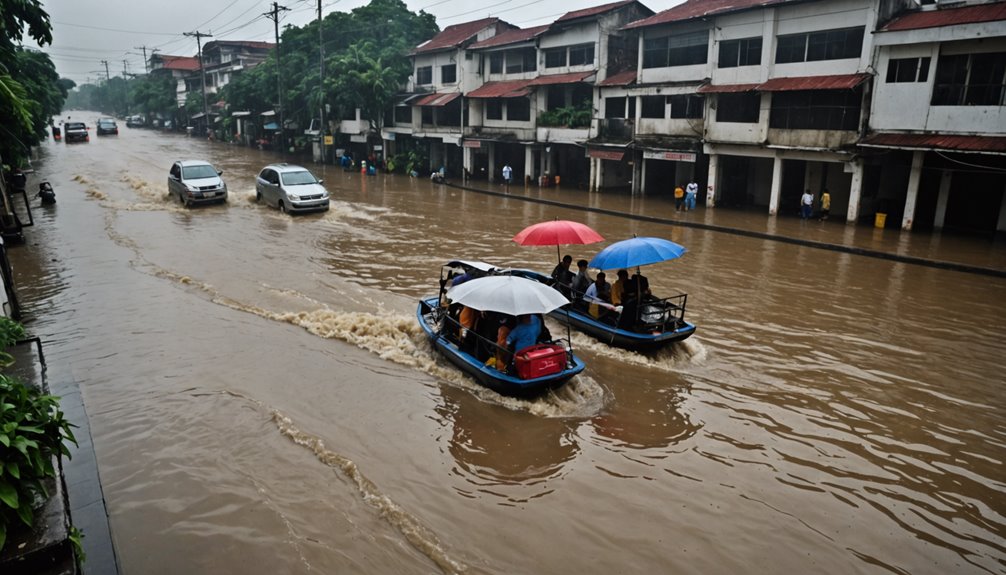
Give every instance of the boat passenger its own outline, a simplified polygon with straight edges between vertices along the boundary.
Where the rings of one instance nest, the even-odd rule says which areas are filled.
[[[572,288],[572,294],[575,301],[582,298],[589,287],[592,283],[587,272],[588,264],[588,260],[582,259],[577,261],[577,272],[573,279],[571,284]]]
[[[611,293],[611,303],[617,306],[622,304],[622,295],[624,292],[625,285],[628,280],[628,272],[624,268],[617,271],[617,279],[612,286]]]
[[[611,287],[606,281],[606,274],[603,272],[598,272],[595,282],[590,285],[587,289],[583,299],[589,303],[588,313],[596,319],[602,316],[601,308],[612,309],[611,300]]]
[[[520,321],[510,332],[506,338],[507,347],[518,353],[524,349],[532,346],[536,344],[541,333],[542,321],[535,315],[531,314],[527,314],[520,317]]]
[[[571,286],[574,275],[570,270],[572,262],[572,257],[567,253],[552,271],[551,276],[557,288],[562,293],[569,299],[571,298]]]
[[[497,333],[495,361],[495,366],[498,371],[506,371],[511,359],[511,355],[507,348],[508,344],[507,339],[514,326],[516,318],[512,316],[503,315],[499,320],[499,325]]]
[[[459,338],[460,346],[462,350],[470,353],[474,351],[474,346],[476,342],[475,329],[478,316],[478,311],[468,306],[463,306],[459,318]]]

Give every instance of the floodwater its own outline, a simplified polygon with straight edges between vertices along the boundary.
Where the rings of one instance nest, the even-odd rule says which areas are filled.
[[[1005,280],[528,202],[526,194],[622,211],[773,230],[778,233],[1004,268],[1003,249],[981,240],[943,239],[718,209],[675,215],[665,197],[635,198],[561,190],[515,190],[509,199],[439,186],[424,179],[346,174],[336,168],[317,169],[335,199],[330,213],[292,218],[254,202],[254,175],[276,154],[124,127],[118,137],[95,137],[86,145],[44,144],[29,186],[46,177],[56,188],[58,205],[36,207],[27,242],[10,250],[29,330],[44,340],[48,361],[70,371],[83,390],[114,540],[124,573],[675,573],[844,573],[1006,573]],[[688,292],[688,318],[699,326],[695,337],[652,357],[614,350],[574,332],[573,341],[589,368],[557,393],[533,401],[506,399],[475,385],[432,352],[414,319],[417,298],[434,292],[441,263],[459,257],[549,271],[556,248],[515,246],[509,239],[527,225],[558,217],[583,221],[613,241],[636,234],[667,237],[690,249],[682,259],[646,269],[655,293]],[[166,175],[173,159],[207,158],[223,170],[232,194],[228,205],[188,210],[166,198]],[[602,245],[562,248],[576,258],[592,256]]]

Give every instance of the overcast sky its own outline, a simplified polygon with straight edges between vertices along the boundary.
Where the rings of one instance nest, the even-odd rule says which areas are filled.
[[[265,0],[42,0],[53,26],[53,44],[42,49],[50,55],[60,75],[81,83],[104,78],[106,60],[111,77],[144,72],[144,46],[148,58],[154,49],[165,55],[195,56],[197,50],[195,38],[183,36],[186,31],[213,34],[213,39],[231,40],[274,41],[273,22],[262,14],[271,10],[272,3]],[[440,28],[490,16],[495,16],[523,28],[547,24],[566,12],[604,4],[612,0],[405,0],[411,11],[423,10],[435,15]],[[285,0],[278,3],[290,9],[281,15],[281,25],[303,26],[317,17],[317,0]],[[370,0],[322,0],[324,14],[337,11],[347,11],[368,4]],[[644,5],[658,13],[678,4],[684,0],[642,0]],[[37,48],[29,38],[25,44]]]

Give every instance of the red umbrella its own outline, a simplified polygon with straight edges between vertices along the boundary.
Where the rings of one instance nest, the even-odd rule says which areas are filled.
[[[603,237],[591,228],[578,222],[557,219],[557,220],[543,222],[529,226],[513,237],[513,241],[523,246],[557,245],[557,250],[559,245],[573,244],[578,245],[590,244],[604,241]]]

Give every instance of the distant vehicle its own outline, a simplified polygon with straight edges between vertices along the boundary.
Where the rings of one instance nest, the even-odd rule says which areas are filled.
[[[118,129],[116,121],[111,118],[100,118],[96,124],[96,131],[97,135],[118,135]]]
[[[277,206],[280,211],[292,213],[315,211],[328,211],[330,202],[330,197],[321,180],[316,179],[312,173],[303,167],[283,163],[268,165],[260,173],[256,182],[256,200],[271,206]]]
[[[212,203],[219,202],[224,204],[227,200],[227,185],[221,178],[222,172],[214,168],[210,163],[199,160],[184,160],[174,162],[169,172],[168,181],[169,194],[178,196],[179,201],[185,206],[190,207],[197,204]]]
[[[89,142],[89,136],[86,125],[81,122],[67,122],[63,124],[64,140],[66,143],[75,142]]]
[[[128,116],[126,122],[126,126],[130,128],[139,127],[143,127],[145,124],[144,118],[139,115]]]

